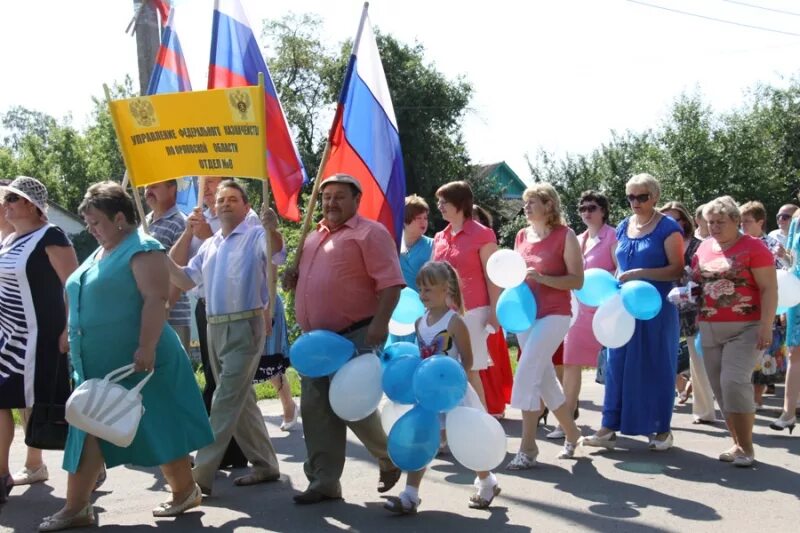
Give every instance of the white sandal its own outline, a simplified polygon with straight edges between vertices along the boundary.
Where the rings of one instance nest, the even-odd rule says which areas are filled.
[[[514,471],[531,469],[536,466],[537,462],[537,455],[531,456],[521,451],[515,455],[514,459],[507,464],[506,469]]]

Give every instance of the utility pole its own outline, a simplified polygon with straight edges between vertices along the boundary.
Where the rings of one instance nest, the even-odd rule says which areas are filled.
[[[150,0],[133,0],[134,12],[139,14],[138,21],[135,28],[140,88],[140,94],[146,94],[151,74],[154,68],[156,58],[160,45],[160,28],[156,9]]]

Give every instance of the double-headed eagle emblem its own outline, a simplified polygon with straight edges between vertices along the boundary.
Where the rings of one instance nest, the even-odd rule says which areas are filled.
[[[151,127],[157,124],[157,120],[153,104],[146,98],[136,98],[131,101],[129,105],[129,110],[138,127]]]
[[[229,100],[231,105],[239,114],[238,118],[243,121],[252,120],[252,104],[249,93],[245,90],[233,90],[229,92]]]

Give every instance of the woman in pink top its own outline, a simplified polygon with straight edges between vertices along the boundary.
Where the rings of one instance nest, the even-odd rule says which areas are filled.
[[[449,262],[459,275],[466,313],[463,318],[468,328],[473,355],[473,370],[478,371],[488,368],[489,363],[487,340],[490,329],[498,330],[499,326],[495,314],[495,308],[500,289],[489,280],[486,271],[486,264],[489,258],[497,249],[495,232],[473,219],[473,194],[469,184],[462,180],[445,184],[437,190],[438,207],[445,221],[449,223],[444,230],[435,234],[432,260]],[[476,390],[485,406],[485,397],[482,389]]]
[[[617,242],[615,228],[608,225],[609,211],[609,201],[602,193],[592,191],[582,193],[579,203],[579,213],[587,229],[577,237],[583,259],[584,269],[595,268],[605,269],[613,274],[617,269],[615,253]],[[592,321],[597,308],[579,304],[578,317],[569,330],[564,343],[563,386],[570,412],[576,412],[581,386],[581,367],[596,367],[598,355],[602,347],[593,332]],[[554,431],[548,434],[548,438],[564,438],[564,431],[558,426]]]
[[[572,458],[580,434],[574,422],[572,409],[567,402],[551,361],[553,354],[564,339],[569,327],[571,311],[569,290],[581,288],[583,281],[583,260],[576,235],[563,222],[560,199],[552,185],[541,183],[529,188],[523,193],[524,210],[529,226],[518,233],[515,242],[515,248],[524,258],[528,267],[526,281],[534,295],[537,305],[537,315],[534,324],[528,331],[518,334],[521,355],[517,368],[512,391],[511,406],[522,411],[523,428],[520,450],[506,468],[513,470],[522,470],[535,466],[538,449],[536,442],[537,422],[545,404],[558,420],[566,435],[564,447],[558,458]]]

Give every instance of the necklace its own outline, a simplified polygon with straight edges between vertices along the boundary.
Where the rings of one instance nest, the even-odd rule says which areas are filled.
[[[635,226],[637,230],[641,230],[647,226],[653,221],[657,214],[657,211],[654,210],[653,213],[648,221],[643,224],[638,223],[638,222],[634,216],[634,226]]]

